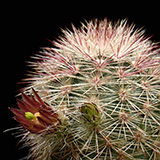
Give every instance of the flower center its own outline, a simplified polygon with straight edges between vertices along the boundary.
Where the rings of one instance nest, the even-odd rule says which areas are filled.
[[[40,114],[41,113],[37,112],[34,114],[30,112],[25,112],[25,117],[29,120],[37,120],[37,117],[41,116],[40,115]]]

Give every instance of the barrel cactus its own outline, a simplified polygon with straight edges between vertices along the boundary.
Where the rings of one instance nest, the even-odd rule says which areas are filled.
[[[25,139],[25,145],[30,146],[30,151],[27,159],[46,160],[109,160],[126,160],[131,159],[152,160],[156,160],[160,159],[160,52],[158,44],[151,41],[150,38],[144,36],[144,31],[140,29],[135,29],[134,25],[129,25],[126,20],[119,21],[114,23],[106,19],[102,20],[96,19],[82,24],[78,29],[72,25],[72,31],[67,29],[62,31],[62,33],[56,41],[53,41],[53,47],[45,47],[40,53],[34,57],[36,61],[30,62],[33,71],[24,81],[28,83],[21,93],[22,98],[17,99],[17,104],[18,108],[9,108],[15,114],[14,119],[18,121],[22,127],[23,133],[23,139]]]

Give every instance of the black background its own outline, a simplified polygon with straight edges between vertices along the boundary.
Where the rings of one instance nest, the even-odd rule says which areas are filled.
[[[36,53],[40,50],[40,47],[51,46],[51,44],[48,39],[52,40],[56,39],[61,32],[59,28],[67,28],[71,29],[71,22],[77,27],[80,25],[80,21],[84,22],[84,19],[91,20],[89,19],[98,18],[103,19],[107,17],[111,20],[116,21],[119,19],[127,18],[130,24],[134,22],[138,28],[144,27],[146,30],[146,35],[150,36],[153,35],[152,40],[156,42],[160,42],[160,34],[159,11],[157,8],[160,4],[155,4],[141,5],[137,3],[127,2],[130,4],[123,3],[125,4],[107,4],[107,2],[100,4],[100,2],[93,2],[87,6],[85,3],[76,1],[75,4],[62,4],[49,3],[41,4],[18,4],[6,4],[4,13],[2,15],[1,25],[3,28],[1,31],[1,42],[3,41],[1,48],[1,84],[1,105],[0,112],[2,133],[2,146],[4,155],[0,155],[6,159],[17,160],[27,155],[27,148],[23,149],[18,149],[23,145],[19,144],[17,147],[16,145],[21,138],[15,138],[15,135],[11,135],[16,131],[7,132],[3,133],[4,130],[15,127],[19,124],[12,119],[13,114],[9,111],[8,107],[16,107],[16,100],[15,96],[18,92],[17,90],[24,86],[16,83],[21,81],[21,79],[25,78],[25,74],[27,73],[28,67],[26,66],[26,62],[31,60],[30,56],[34,55]],[[96,3],[93,8],[92,3]]]

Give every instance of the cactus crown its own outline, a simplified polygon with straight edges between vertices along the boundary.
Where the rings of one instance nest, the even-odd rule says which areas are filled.
[[[102,21],[94,20],[82,25],[80,29],[76,29],[73,25],[73,32],[68,30],[63,30],[63,34],[54,44],[54,48],[44,48],[43,52],[39,55],[40,61],[33,62],[32,66],[36,71],[30,76],[32,77],[24,80],[30,82],[24,91],[22,100],[17,100],[19,109],[10,108],[15,115],[15,119],[27,130],[26,143],[31,146],[31,153],[28,158],[45,159],[61,159],[92,160],[96,159],[103,160],[109,159],[114,160],[135,159],[139,158],[143,159],[156,160],[160,157],[160,70],[160,59],[158,46],[145,37],[142,30],[135,30],[133,25],[129,26],[125,20],[119,21],[114,24],[106,19]],[[34,95],[31,95],[31,89]]]

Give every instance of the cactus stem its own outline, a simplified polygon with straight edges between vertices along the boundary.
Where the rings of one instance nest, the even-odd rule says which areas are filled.
[[[159,134],[160,126],[160,54],[159,46],[144,35],[144,31],[140,29],[135,30],[133,24],[129,26],[126,20],[119,21],[115,24],[106,19],[98,21],[97,19],[93,21],[87,22],[78,29],[72,25],[72,31],[68,30],[63,30],[63,35],[53,42],[53,47],[46,47],[41,54],[35,56],[36,61],[31,62],[32,71],[24,82],[30,84],[21,92],[22,100],[18,99],[17,102],[19,109],[9,108],[15,114],[14,119],[18,121],[27,134],[24,137],[27,145],[31,147],[29,158],[38,160],[45,159],[56,159],[103,160],[111,159],[118,160],[138,159],[159,160],[160,152]]]

